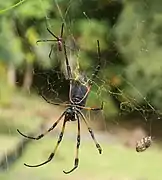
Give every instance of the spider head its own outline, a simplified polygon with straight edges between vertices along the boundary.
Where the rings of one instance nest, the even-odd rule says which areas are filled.
[[[75,107],[70,107],[66,110],[65,119],[68,121],[76,121],[76,116]]]

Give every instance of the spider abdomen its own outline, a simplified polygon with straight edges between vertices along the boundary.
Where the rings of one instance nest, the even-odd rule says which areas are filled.
[[[144,151],[151,146],[152,140],[151,136],[148,136],[143,138],[139,141],[137,141],[136,146],[136,151],[139,152],[143,152]]]
[[[74,104],[76,104],[80,106],[85,106],[88,94],[88,90],[87,86],[83,85],[79,83],[80,84],[75,83],[72,87],[71,92],[71,98]]]

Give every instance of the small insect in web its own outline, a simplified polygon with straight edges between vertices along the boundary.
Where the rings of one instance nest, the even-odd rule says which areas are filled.
[[[136,151],[139,152],[143,152],[144,151],[151,146],[152,141],[152,137],[151,136],[148,136],[144,137],[140,140],[136,142]]]
[[[35,43],[44,42],[57,42],[58,50],[61,51],[62,51],[63,47],[63,37],[64,23],[62,23],[61,29],[60,36],[56,36],[48,27],[47,30],[55,39],[49,39],[43,40],[39,40]],[[51,58],[51,56],[54,46],[54,44],[52,44],[51,47],[49,54],[49,58]]]
[[[81,111],[82,109],[95,111],[99,111],[103,109],[103,102],[101,106],[102,107],[91,108],[93,107],[87,107],[85,106],[88,95],[95,79],[100,69],[101,65],[101,56],[100,49],[99,40],[97,40],[98,61],[98,63],[92,75],[91,80],[87,81],[87,83],[83,84],[76,80],[72,77],[71,67],[70,67],[67,55],[66,49],[65,42],[63,44],[67,72],[70,86],[69,91],[69,103],[67,104],[63,104],[51,102],[46,99],[43,95],[41,95],[47,103],[49,103],[55,105],[67,107],[60,117],[58,119],[46,132],[41,134],[36,137],[31,137],[24,134],[17,129],[17,130],[20,134],[26,138],[37,140],[41,139],[42,138],[48,133],[54,129],[63,117],[64,117],[62,129],[55,147],[51,154],[49,156],[47,160],[41,163],[36,165],[32,165],[24,164],[25,166],[30,167],[38,167],[48,163],[54,158],[56,152],[59,145],[62,140],[64,134],[65,126],[68,121],[77,121],[77,126],[78,124],[77,131],[77,137],[76,154],[74,163],[74,167],[71,170],[67,171],[62,171],[66,174],[70,173],[76,169],[78,167],[79,163],[79,152],[81,136],[80,135],[80,117],[81,117],[86,125],[91,136],[100,154],[102,153],[102,151],[101,147],[97,141],[92,130],[87,121],[85,116],[84,115]]]

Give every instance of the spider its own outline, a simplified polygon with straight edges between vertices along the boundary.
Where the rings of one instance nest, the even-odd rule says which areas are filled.
[[[63,47],[62,49],[63,45],[63,35],[64,23],[62,23],[61,29],[60,36],[57,36],[51,31],[50,30],[48,27],[47,30],[55,39],[51,40],[50,39],[44,40],[39,40],[35,43],[44,42],[57,42],[58,50],[61,51],[62,51]],[[51,47],[49,54],[49,58],[51,58],[52,51],[54,46],[54,44],[52,44]]]
[[[26,138],[37,140],[41,139],[42,138],[48,133],[54,129],[64,116],[64,118],[61,133],[60,132],[59,137],[56,146],[52,152],[49,156],[47,160],[41,163],[36,165],[32,165],[24,164],[25,166],[30,167],[38,167],[48,163],[54,158],[56,152],[59,145],[62,140],[64,134],[65,126],[68,121],[77,121],[78,128],[77,134],[77,138],[76,153],[75,157],[74,166],[71,170],[67,171],[62,171],[66,174],[70,173],[76,169],[78,167],[79,163],[79,150],[81,137],[80,134],[80,117],[81,117],[86,125],[91,136],[100,154],[102,153],[102,151],[101,147],[95,138],[94,134],[86,119],[84,115],[81,111],[83,109],[87,110],[98,111],[103,109],[103,101],[101,107],[91,108],[93,107],[87,107],[85,106],[87,97],[93,84],[93,81],[96,77],[100,69],[101,63],[101,56],[100,49],[99,40],[97,40],[98,60],[98,64],[95,69],[93,74],[91,80],[87,81],[87,84],[83,84],[78,81],[73,79],[72,76],[71,67],[70,67],[68,59],[66,50],[65,43],[63,43],[64,52],[65,56],[67,73],[70,86],[69,91],[69,103],[67,104],[63,104],[51,102],[46,99],[42,94],[42,96],[46,102],[51,104],[56,105],[67,107],[60,117],[58,119],[46,132],[41,134],[36,137],[31,137],[24,134],[17,129],[17,130],[20,134]]]
[[[147,136],[143,138],[139,141],[137,141],[136,146],[136,151],[139,152],[143,152],[144,151],[151,146],[152,141],[152,137],[151,136]]]

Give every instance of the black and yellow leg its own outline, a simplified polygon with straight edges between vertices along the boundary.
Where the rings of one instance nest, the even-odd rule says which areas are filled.
[[[40,164],[34,165],[29,165],[24,163],[25,166],[30,167],[38,167],[48,163],[52,160],[57,150],[59,145],[62,140],[64,134],[65,126],[67,121],[65,120],[64,120],[61,132],[58,139],[56,146],[54,149],[54,150],[50,155],[47,161],[44,162]]]
[[[68,174],[75,170],[78,166],[79,162],[79,154],[80,140],[80,122],[79,117],[76,113],[78,126],[77,142],[76,151],[76,155],[74,163],[74,167],[69,171],[62,171],[66,174]]]
[[[103,103],[102,101],[101,107],[95,107],[97,108],[89,107],[81,106],[77,105],[73,105],[75,107],[83,109],[88,110],[96,111],[103,110]],[[67,107],[68,106],[73,106],[71,105],[73,104],[65,103],[56,103],[52,102],[47,99],[41,94],[42,98],[48,103],[54,105]]]
[[[92,130],[88,124],[88,123],[85,117],[81,111],[77,110],[78,114],[79,113],[83,119],[85,123],[92,138],[95,143],[96,146],[99,152],[100,155],[102,152],[102,148],[101,147],[95,138],[94,134]]]
[[[73,102],[71,97],[72,83],[72,73],[71,68],[69,63],[66,49],[66,45],[64,41],[63,42],[64,52],[66,65],[67,75],[67,77],[70,82],[69,96],[69,99],[72,104]]]
[[[101,107],[97,107],[95,108],[91,107],[87,107],[76,105],[76,107],[81,108],[87,110],[98,111],[103,110],[103,103],[102,101]]]
[[[20,134],[24,137],[29,139],[38,140],[42,138],[48,133],[54,129],[60,121],[65,114],[67,112],[64,112],[56,122],[44,133],[41,134],[36,137],[26,136],[28,135],[26,135],[19,131],[21,130],[17,129],[17,130],[19,133]]]

